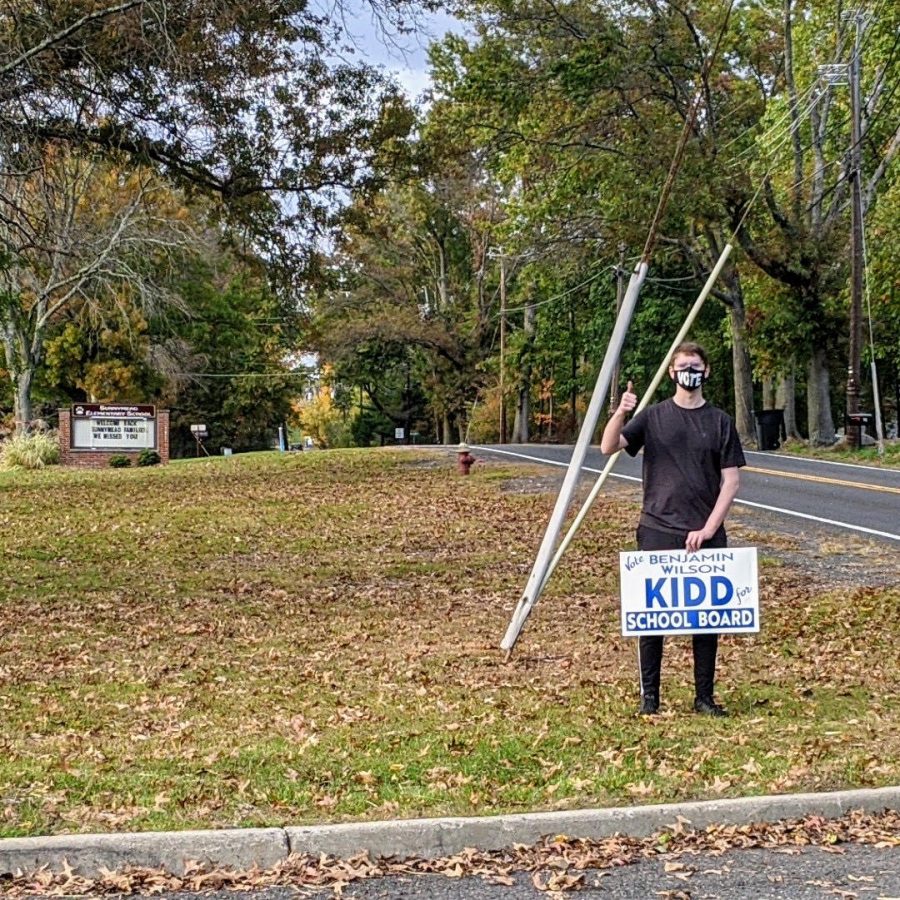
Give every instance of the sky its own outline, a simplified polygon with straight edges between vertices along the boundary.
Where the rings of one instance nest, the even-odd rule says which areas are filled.
[[[385,34],[377,27],[370,11],[363,0],[353,0],[349,5],[357,14],[344,24],[360,54],[369,62],[383,67],[394,74],[398,82],[411,99],[417,99],[430,85],[428,70],[427,50],[429,43],[441,39],[448,31],[461,32],[465,29],[459,21],[444,13],[421,14],[420,20],[421,30],[414,34],[398,36]]]

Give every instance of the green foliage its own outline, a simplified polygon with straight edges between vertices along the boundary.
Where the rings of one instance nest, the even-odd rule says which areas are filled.
[[[393,436],[394,423],[379,411],[365,406],[352,420],[351,429],[350,429],[353,445],[363,447],[383,444],[385,438]]]
[[[723,24],[723,8],[703,1],[687,13],[670,6],[643,8],[567,0],[546,17],[531,3],[481,0],[467,8],[477,39],[448,38],[433,53],[438,99],[422,132],[437,131],[445,143],[466,141],[481,148],[483,164],[499,187],[505,218],[493,228],[493,240],[523,246],[536,258],[530,285],[524,277],[510,282],[510,306],[543,300],[584,281],[598,266],[617,263],[613,249],[623,243],[630,263],[642,246],[686,111],[702,77],[703,62]],[[731,402],[731,347],[741,363],[751,341],[759,375],[768,375],[793,357],[802,368],[812,352],[826,351],[835,383],[846,370],[847,287],[846,179],[840,166],[849,140],[846,89],[814,96],[808,89],[836,45],[835,30],[848,27],[827,7],[793,12],[793,56],[788,58],[783,6],[769,2],[734,7],[705,83],[701,108],[664,217],[650,276],[677,284],[670,293],[646,284],[625,352],[627,367],[647,380],[728,235],[742,221],[734,272],[723,275],[696,331],[716,357],[710,399]],[[589,310],[577,294],[567,316],[564,302],[539,307],[535,345],[504,368],[513,381],[536,365],[532,386],[552,384],[554,411],[589,390],[611,330],[614,311],[606,284],[591,285]],[[895,146],[886,86],[896,79],[896,11],[867,24],[865,79],[883,78],[870,119],[864,162],[867,178],[878,174]],[[897,228],[896,202],[873,188],[874,222],[883,234]],[[882,265],[883,248],[899,244],[888,239],[871,246],[874,280],[886,288],[895,284],[896,265]],[[889,310],[879,309],[878,353],[893,357],[899,345]],[[788,77],[801,97],[796,142],[787,133],[792,113]],[[496,345],[481,370],[497,377]],[[749,328],[743,325],[742,283],[748,287]],[[768,180],[765,197],[758,191],[763,176]]]
[[[125,399],[146,400],[153,397],[164,381],[151,365],[151,344],[147,317],[133,306],[109,303],[89,313],[85,308],[74,307],[67,312],[65,325],[47,340],[45,363],[42,380],[44,390],[74,400],[86,396],[94,398],[95,402],[113,402]]]
[[[129,457],[123,454],[114,454],[109,457],[108,462],[108,466],[112,468],[126,468],[131,466],[131,461]]]
[[[155,466],[161,464],[161,457],[159,453],[149,448],[144,448],[139,454],[137,460],[137,466],[142,467]]]
[[[152,322],[154,340],[171,351],[180,370],[198,373],[196,377],[172,379],[158,400],[173,407],[171,438],[173,456],[193,455],[195,448],[189,425],[204,422],[209,428],[208,450],[216,454],[223,445],[240,452],[271,447],[279,425],[290,416],[291,402],[304,389],[305,381],[301,370],[292,375],[283,363],[292,346],[297,315],[284,308],[266,282],[263,268],[249,260],[242,262],[223,251],[210,251],[205,259],[197,260],[178,285],[186,306],[185,313]]]
[[[0,445],[0,467],[9,468],[38,469],[58,464],[60,454],[58,433],[54,432],[35,432],[27,434],[16,434],[9,438]]]

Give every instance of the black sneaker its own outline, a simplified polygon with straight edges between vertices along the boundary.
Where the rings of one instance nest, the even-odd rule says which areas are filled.
[[[657,713],[659,709],[659,696],[652,694],[646,694],[642,695],[639,713],[642,715],[652,715]]]
[[[697,713],[714,717],[727,717],[728,713],[723,707],[714,702],[713,698],[703,697],[697,697],[694,703],[694,711]]]

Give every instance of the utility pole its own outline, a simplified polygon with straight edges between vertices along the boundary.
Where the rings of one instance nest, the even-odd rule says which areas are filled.
[[[850,426],[850,417],[859,413],[860,379],[861,365],[860,358],[862,323],[862,306],[864,261],[863,256],[863,223],[861,189],[861,77],[860,42],[862,26],[862,13],[858,10],[853,14],[855,33],[854,48],[849,70],[851,109],[851,149],[850,163],[852,248],[851,253],[851,283],[848,376],[846,394],[846,402],[848,421],[846,428],[847,443],[851,448],[856,449],[861,445],[862,426]]]
[[[820,77],[829,85],[849,84],[851,115],[851,138],[848,163],[851,207],[851,252],[850,307],[848,337],[848,373],[845,396],[846,414],[845,440],[852,450],[861,446],[862,426],[854,423],[859,411],[859,401],[861,385],[861,363],[862,313],[864,268],[861,153],[862,149],[861,56],[861,37],[865,15],[859,10],[849,10],[842,13],[842,21],[851,21],[855,31],[852,55],[849,64],[829,64],[819,66]]]
[[[626,246],[624,242],[619,243],[619,263],[615,271],[616,283],[616,319],[621,309],[624,293],[624,281],[625,271],[624,267]],[[617,407],[619,398],[620,364],[617,358],[613,371],[610,384],[609,405],[609,412],[611,416]]]
[[[500,258],[500,351],[499,380],[500,400],[499,404],[500,412],[500,432],[499,439],[501,444],[507,444],[507,430],[504,373],[505,369],[506,321],[506,258],[501,249]]]

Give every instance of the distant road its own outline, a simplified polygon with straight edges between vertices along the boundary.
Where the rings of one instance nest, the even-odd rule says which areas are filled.
[[[884,469],[848,463],[808,459],[771,452],[745,451],[747,466],[742,470],[741,486],[736,503],[785,517],[806,520],[837,531],[849,531],[890,543],[900,542],[900,470]],[[565,468],[571,457],[572,445],[479,445],[477,451],[503,457]],[[634,459],[621,452],[610,477],[636,482],[641,480],[641,455]],[[597,448],[590,448],[584,468],[588,476],[595,478],[606,464],[606,458]]]

